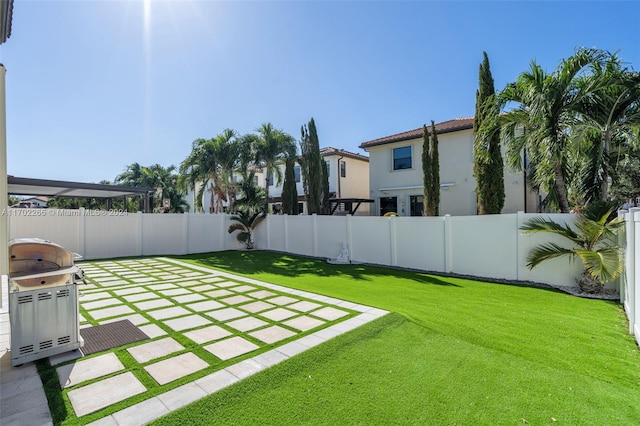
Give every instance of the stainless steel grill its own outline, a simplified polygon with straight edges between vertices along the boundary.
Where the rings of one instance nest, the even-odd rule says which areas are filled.
[[[12,365],[16,366],[25,363],[83,347],[83,341],[79,333],[79,312],[77,284],[83,280],[83,272],[73,262],[81,258],[57,244],[38,238],[13,239],[9,243],[9,314],[11,326],[11,345]]]

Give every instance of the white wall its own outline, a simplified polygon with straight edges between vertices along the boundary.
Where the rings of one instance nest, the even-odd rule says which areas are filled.
[[[629,320],[629,332],[634,335],[636,340],[640,345],[640,235],[640,208],[632,208],[627,212],[620,212],[625,221],[625,238],[620,242],[626,246],[625,255],[625,268],[621,282],[620,291],[621,300],[626,314]]]

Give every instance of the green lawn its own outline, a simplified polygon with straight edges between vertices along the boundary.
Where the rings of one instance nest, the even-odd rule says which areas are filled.
[[[299,425],[344,424],[488,425],[507,424],[640,425],[640,351],[627,332],[627,324],[620,305],[606,301],[583,299],[544,289],[496,284],[358,265],[329,265],[323,261],[274,253],[256,252],[222,252],[180,258],[199,264],[266,281],[386,309],[394,313],[326,343],[159,420],[155,424]]]

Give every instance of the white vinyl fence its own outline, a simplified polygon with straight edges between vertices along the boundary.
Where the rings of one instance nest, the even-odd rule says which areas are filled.
[[[524,235],[520,229],[523,223],[538,214],[513,214],[480,216],[440,217],[308,216],[288,216],[270,215],[255,231],[256,248],[324,258],[336,258],[346,243],[351,261],[503,280],[531,281],[559,286],[575,286],[582,270],[580,262],[570,263],[565,258],[548,261],[530,271],[526,266],[526,256],[534,246],[546,241],[567,244],[560,237],[548,234]],[[79,210],[33,209],[12,209],[9,219],[9,238],[36,237],[51,240],[89,259],[166,254],[187,254],[239,249],[243,247],[227,230],[231,222],[229,215],[186,214],[129,214]],[[640,342],[640,291],[636,271],[640,274],[640,208],[626,213],[626,268],[620,291],[623,304],[630,321],[631,331]],[[550,214],[546,216],[560,223],[572,222],[576,216],[568,214]],[[615,288],[616,284],[608,284],[608,288]]]
[[[625,269],[620,290],[621,301],[629,321],[629,332],[635,336],[637,342],[640,343],[640,235],[640,208],[632,208],[628,211],[619,213],[625,218],[625,235],[626,239],[625,262]]]

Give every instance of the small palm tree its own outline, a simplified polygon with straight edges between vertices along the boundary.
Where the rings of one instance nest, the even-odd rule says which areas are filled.
[[[578,283],[581,290],[586,293],[599,293],[606,282],[616,279],[621,274],[623,266],[620,246],[617,243],[617,230],[625,223],[615,216],[616,206],[609,202],[594,202],[588,206],[586,210],[579,215],[574,229],[568,225],[561,225],[550,220],[538,217],[529,220],[520,229],[528,233],[547,232],[559,235],[569,240],[574,244],[574,248],[566,248],[551,242],[542,244],[532,249],[527,258],[527,268],[532,269],[544,261],[563,256],[569,256],[572,260],[577,257],[583,262],[585,269]]]
[[[259,213],[251,214],[248,212],[243,212],[241,211],[236,215],[231,216],[231,220],[235,221],[236,223],[231,224],[228,229],[228,233],[230,234],[236,231],[240,231],[237,236],[237,240],[244,243],[247,249],[254,249],[253,231],[266,216],[264,213]]]

